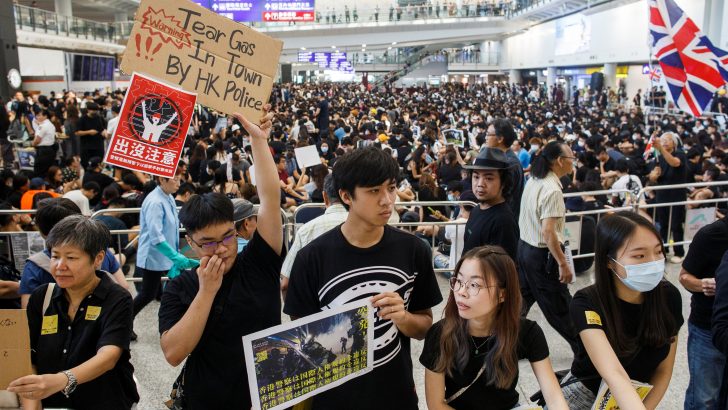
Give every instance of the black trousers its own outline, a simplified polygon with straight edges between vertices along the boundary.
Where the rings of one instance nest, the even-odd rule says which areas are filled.
[[[36,149],[36,156],[34,166],[34,175],[41,178],[45,177],[50,167],[55,164],[56,150],[53,146],[37,146]]]
[[[542,248],[534,247],[520,239],[518,250],[518,260],[520,285],[523,302],[523,317],[527,314],[533,304],[537,303],[548,322],[569,344],[573,352],[576,353],[577,343],[577,335],[569,315],[569,308],[572,298],[567,286],[559,282],[559,272],[548,272],[546,267],[549,254],[548,248]]]
[[[135,277],[140,275],[143,279],[141,289],[133,301],[133,313],[134,317],[147,305],[156,298],[161,285],[161,277],[166,275],[167,271],[159,271],[149,270],[136,266],[135,269]]]
[[[684,238],[684,229],[683,225],[686,217],[686,209],[685,205],[680,205],[669,207],[660,207],[656,208],[655,219],[660,227],[660,234],[664,243],[668,243],[668,230],[671,231],[673,242],[681,242]],[[685,253],[683,245],[674,245],[673,249],[675,256],[684,257]],[[685,201],[686,197],[681,199],[667,200],[660,201],[665,203]],[[672,216],[670,219],[670,209],[672,209]]]

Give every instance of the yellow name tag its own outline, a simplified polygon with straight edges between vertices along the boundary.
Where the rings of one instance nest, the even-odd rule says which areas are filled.
[[[598,313],[593,311],[585,311],[586,320],[587,324],[593,325],[597,325],[602,326],[601,318],[600,317]]]
[[[90,321],[96,320],[99,316],[101,312],[101,307],[97,306],[88,306],[86,311],[85,320],[92,320]]]
[[[53,315],[49,316],[43,316],[41,335],[56,334],[58,330],[58,315]]]

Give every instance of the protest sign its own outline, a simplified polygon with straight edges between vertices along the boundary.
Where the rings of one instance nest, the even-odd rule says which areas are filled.
[[[581,239],[581,233],[582,221],[580,220],[574,221],[566,222],[564,226],[564,240],[569,242],[570,249],[574,252],[578,252],[580,247]]]
[[[0,390],[6,390],[9,383],[20,377],[32,374],[33,370],[31,365],[29,332],[26,309],[0,309],[0,370]]]
[[[447,143],[448,144],[452,144],[459,147],[464,147],[464,134],[462,130],[452,129],[447,129],[442,131]]]
[[[7,234],[10,238],[12,256],[15,268],[20,272],[23,272],[28,257],[37,253],[45,249],[45,242],[39,231],[27,232],[13,233]]]
[[[22,149],[17,149],[17,154],[19,166],[19,170],[30,170],[30,171],[34,170],[34,166],[36,157],[36,152],[34,148],[28,148]]]
[[[703,227],[715,221],[716,219],[716,207],[711,207],[707,208],[699,208],[687,209],[685,221],[685,240],[692,240],[697,232]]]
[[[252,121],[257,121],[262,115],[262,108],[268,102],[283,43],[189,1],[161,0],[142,0],[136,14],[134,24],[119,68],[126,73],[138,72],[147,74],[176,85],[187,91],[198,93],[199,103],[226,114],[240,112]]]
[[[297,164],[300,169],[307,168],[312,166],[321,165],[321,159],[318,152],[317,147],[314,145],[294,149]]]
[[[367,300],[361,300],[255,333],[243,337],[245,359],[253,408],[274,410],[287,408],[312,396],[340,385],[372,370],[374,346],[374,309]]]
[[[116,166],[169,178],[174,176],[192,117],[196,98],[195,94],[162,84],[148,77],[135,73],[132,77],[130,86],[125,96],[119,116],[119,123],[109,144],[104,162]]]

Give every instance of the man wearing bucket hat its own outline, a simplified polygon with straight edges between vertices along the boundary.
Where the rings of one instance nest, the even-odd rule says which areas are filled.
[[[471,171],[472,190],[480,206],[473,208],[465,228],[463,254],[473,248],[485,245],[499,245],[515,260],[517,255],[518,236],[518,228],[516,219],[508,204],[513,188],[513,179],[508,160],[502,149],[485,147],[480,152],[472,165],[465,165],[464,168]]]

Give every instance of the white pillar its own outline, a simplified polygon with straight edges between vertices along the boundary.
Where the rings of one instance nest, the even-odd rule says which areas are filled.
[[[617,64],[615,63],[606,63],[603,68],[604,80],[604,88],[610,87],[614,90],[616,88],[617,82],[616,74]]]
[[[705,0],[705,16],[702,30],[708,37],[714,45],[720,47],[721,41],[728,41],[728,39],[722,36],[723,29],[724,15],[727,8],[724,4],[724,0]]]
[[[73,15],[72,8],[72,0],[54,0],[55,12],[60,15],[71,17]]]
[[[556,67],[548,67],[547,70],[547,75],[546,79],[547,85],[549,88],[555,85],[556,83]]]
[[[511,69],[509,73],[509,83],[512,84],[520,84],[522,81],[521,74],[519,70],[517,69]]]

